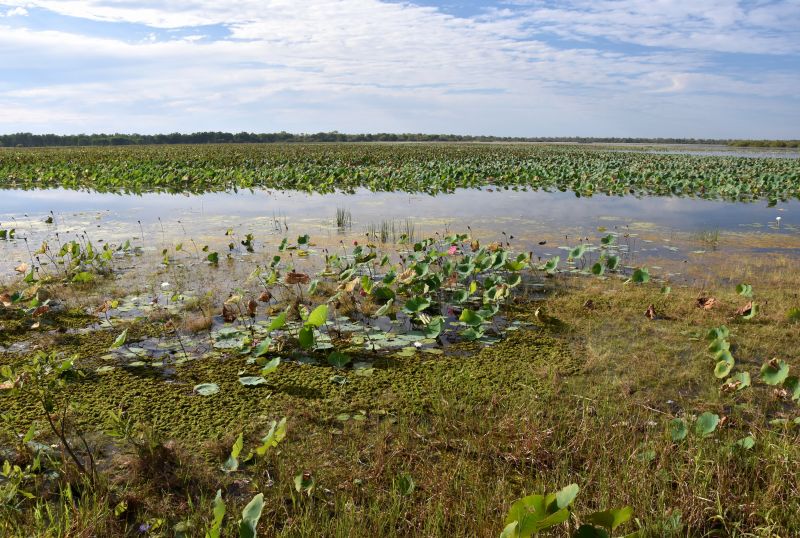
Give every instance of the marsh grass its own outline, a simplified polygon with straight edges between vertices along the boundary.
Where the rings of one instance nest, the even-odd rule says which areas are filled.
[[[548,299],[512,305],[509,315],[527,320],[571,349],[578,362],[568,368],[543,363],[528,374],[535,383],[499,388],[486,400],[466,401],[449,380],[432,387],[434,405],[423,413],[371,413],[364,421],[343,421],[301,402],[283,410],[289,418],[289,436],[278,450],[229,476],[217,470],[242,424],[231,424],[231,435],[199,444],[178,439],[162,445],[170,453],[169,477],[153,470],[152,462],[131,451],[110,448],[101,460],[106,475],[118,478],[91,491],[76,483],[58,485],[73,492],[67,498],[55,491],[0,514],[1,536],[172,535],[175,523],[189,522],[192,535],[202,535],[209,524],[213,491],[221,487],[228,504],[228,530],[253,494],[264,492],[266,504],[259,529],[264,536],[498,536],[507,507],[522,494],[554,490],[573,481],[581,486],[575,513],[630,504],[637,520],[627,531],[640,527],[644,536],[788,536],[800,526],[800,439],[797,428],[769,426],[771,418],[797,416],[797,407],[780,400],[762,385],[735,397],[721,394],[702,336],[709,327],[728,324],[738,365],[755,377],[762,362],[776,355],[800,369],[796,326],[786,314],[800,305],[800,278],[790,258],[745,259],[687,271],[688,286],[674,283],[670,295],[661,294],[659,284],[632,285],[617,279],[602,280],[557,276],[548,282]],[[728,417],[727,425],[710,438],[671,442],[666,422],[676,416],[688,417],[709,410]],[[751,283],[762,309],[755,320],[741,321],[734,312],[744,300],[732,288],[744,281]],[[294,490],[293,477],[304,470],[313,473],[317,486],[310,497]],[[417,488],[408,496],[397,489],[397,476],[406,473],[412,476]],[[732,443],[750,433],[757,441],[752,451],[734,451]],[[707,312],[695,305],[699,293],[716,297],[719,305]],[[659,317],[652,321],[643,314],[651,303]],[[475,383],[493,383],[489,369]],[[247,443],[256,442],[259,432],[247,430]],[[533,315],[537,307],[545,307],[548,317]],[[567,536],[563,527],[550,535]],[[150,525],[149,534],[139,532],[143,525]],[[127,508],[114,514],[123,500]]]

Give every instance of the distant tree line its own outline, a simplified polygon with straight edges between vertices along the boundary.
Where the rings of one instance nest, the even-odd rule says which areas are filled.
[[[241,132],[237,133],[219,132],[176,133],[148,135],[134,134],[87,134],[67,135],[20,133],[0,135],[0,146],[11,147],[92,146],[109,146],[171,144],[261,143],[324,142],[520,142],[611,143],[678,144],[726,144],[738,146],[777,147],[798,147],[799,141],[759,141],[739,140],[668,138],[605,137],[512,137],[409,133],[344,134],[334,131],[309,134],[294,134],[285,132],[269,133],[255,133]]]
[[[776,148],[800,148],[800,140],[731,140],[728,144],[732,146],[743,147],[753,147]]]

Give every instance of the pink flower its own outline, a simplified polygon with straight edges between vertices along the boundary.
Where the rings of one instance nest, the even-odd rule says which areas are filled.
[[[457,247],[454,245],[448,249],[449,256],[450,255],[455,255],[457,251]]]

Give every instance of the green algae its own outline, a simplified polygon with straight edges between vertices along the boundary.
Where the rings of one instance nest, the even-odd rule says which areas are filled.
[[[431,411],[443,397],[463,405],[478,405],[492,401],[530,397],[530,388],[544,396],[550,387],[541,372],[554,368],[566,372],[572,370],[575,360],[565,343],[537,329],[521,329],[492,346],[484,347],[474,343],[451,346],[445,354],[438,355],[422,352],[409,356],[358,356],[359,369],[337,369],[326,365],[283,362],[277,370],[268,375],[266,384],[247,388],[238,382],[237,374],[250,375],[256,367],[246,364],[246,356],[228,356],[192,361],[176,367],[168,379],[159,368],[115,366],[96,373],[95,368],[101,362],[115,334],[107,331],[71,335],[59,344],[60,351],[78,353],[78,366],[86,375],[68,384],[70,401],[76,410],[75,421],[87,429],[102,429],[108,412],[123,410],[130,416],[147,423],[168,437],[189,440],[219,439],[233,431],[258,429],[279,415],[291,414],[294,409],[311,410],[323,417],[333,417],[341,413],[362,410],[368,413],[419,414]],[[0,393],[0,406],[8,413],[15,431],[23,431],[42,417],[35,401],[25,396]],[[206,382],[219,384],[220,392],[211,396],[201,396],[192,391],[195,385]],[[144,325],[139,334],[157,331],[157,327]]]
[[[34,320],[24,315],[18,309],[8,309],[2,308],[0,312],[0,345],[6,346],[13,343],[27,340],[32,336],[50,330],[57,329],[61,330],[80,329],[97,322],[97,317],[89,314],[81,309],[72,309],[49,312]],[[34,322],[40,323],[36,329],[31,328]]]

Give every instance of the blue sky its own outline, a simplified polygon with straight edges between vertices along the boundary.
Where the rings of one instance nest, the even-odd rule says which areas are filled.
[[[0,0],[0,132],[190,132],[199,130],[320,132],[422,132],[524,136],[638,136],[748,138],[800,138],[800,0],[505,0],[490,2],[467,0],[239,0],[233,3],[222,0]]]

